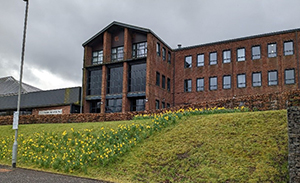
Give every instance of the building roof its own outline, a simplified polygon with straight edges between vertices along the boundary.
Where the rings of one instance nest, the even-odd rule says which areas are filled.
[[[18,94],[19,88],[19,81],[18,81],[11,76],[6,77],[0,78],[0,96],[7,95],[13,95]],[[22,83],[21,93],[26,93],[38,91],[43,91],[37,88],[32,86],[25,83]]]
[[[42,91],[32,92],[24,94],[21,95],[21,108],[26,109],[30,108],[47,107],[65,105],[75,104],[78,103],[79,105],[81,87],[75,87],[71,88],[67,88],[54,90]],[[17,94],[12,96],[4,96],[0,97],[0,110],[9,110],[16,109],[17,107],[17,102],[18,98]]]
[[[106,31],[115,26],[123,27],[135,30],[146,33],[150,33],[152,34],[163,43],[170,49],[172,48],[158,36],[151,30],[147,28],[144,28],[132,25],[119,22],[115,21],[114,21],[100,31],[85,42],[82,45],[83,47],[87,45],[93,41],[95,39]]]

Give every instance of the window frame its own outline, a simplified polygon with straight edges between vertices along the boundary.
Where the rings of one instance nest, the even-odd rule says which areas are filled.
[[[231,50],[229,49],[225,50],[224,49],[222,53],[223,59],[223,63],[230,63],[231,61]],[[224,58],[224,54],[227,52],[229,52],[229,58]],[[228,62],[228,60],[229,60],[229,61]]]
[[[277,57],[277,43],[275,42],[271,43],[269,43],[267,44],[267,48],[268,58],[273,58]],[[275,53],[270,53],[271,50],[269,50],[271,45],[275,45]],[[271,55],[275,54],[274,55],[274,56]]]
[[[205,87],[204,89],[205,85],[204,80],[204,77],[200,78],[197,78],[196,81],[196,90],[197,92],[204,91]],[[204,81],[202,82],[203,84],[202,88],[200,84],[199,86],[198,80],[199,81],[202,80]]]
[[[156,72],[156,86],[159,86],[160,88],[160,74],[157,70]]]
[[[223,89],[227,89],[231,89],[232,82],[231,77],[231,75],[225,75],[223,76],[222,85]],[[225,82],[225,77],[229,77],[230,81],[229,84],[226,84],[227,85],[229,85],[229,87],[227,88],[225,88],[225,86],[224,80]]]
[[[124,46],[121,46],[117,47],[111,48],[111,62],[116,62],[124,60]],[[113,50],[116,50],[115,54],[114,52],[113,54]],[[115,55],[115,59],[114,57]]]
[[[162,75],[162,88],[165,89],[166,87],[165,88],[166,84],[166,79],[165,75]]]
[[[251,58],[252,60],[256,60],[261,59],[261,45],[255,45],[251,47]],[[259,55],[254,55],[253,50],[253,48],[255,48],[258,47],[259,49]]]
[[[211,76],[213,77],[209,77],[209,90],[212,91],[219,89],[218,88],[218,77],[216,76]],[[212,87],[211,83],[212,85],[212,79],[216,79],[216,84],[214,85],[213,86],[217,87],[215,89],[213,88]]]
[[[192,92],[192,79],[185,79],[184,82],[184,91],[185,93],[189,93]],[[189,86],[190,84],[190,88]]]
[[[255,87],[261,87],[262,85],[262,73],[260,72],[252,72],[252,86]],[[260,81],[256,82],[254,82],[254,76],[255,74],[259,74],[260,78],[259,77]],[[257,83],[261,84],[256,86],[254,84],[256,83]]]
[[[185,56],[184,63],[184,68],[192,68],[192,55],[187,55],[189,56]],[[190,64],[188,63],[187,62],[187,58],[190,58]],[[188,64],[190,65],[187,65]]]
[[[212,51],[214,52],[210,52],[209,55],[209,65],[217,65],[218,63],[218,58],[217,51]],[[212,60],[212,55],[215,54],[216,56],[215,60]]]
[[[166,59],[166,48],[164,46],[162,49],[162,58],[164,62]]]
[[[170,91],[171,86],[170,85],[171,83],[170,78],[167,78],[167,91]]]
[[[278,84],[278,71],[276,70],[270,70],[269,72],[268,70],[268,86],[277,86]],[[276,84],[270,84],[270,81],[270,77],[269,73],[273,73],[271,72],[276,72]],[[273,82],[275,81],[271,81],[272,82]]]
[[[156,99],[155,102],[155,106],[156,110],[160,109],[160,105],[158,104],[160,104],[159,100]]]
[[[246,75],[246,73],[240,73],[242,74],[237,74],[237,88],[246,88],[247,84]],[[244,76],[245,82],[245,83],[243,83],[239,82],[239,76]],[[244,86],[239,86],[242,84],[243,85],[244,84]]]
[[[237,48],[236,53],[236,58],[237,62],[247,61],[246,60],[246,48],[244,47],[239,47],[241,48]],[[244,50],[244,56],[239,56],[239,50]]]
[[[283,46],[283,52],[284,56],[293,55],[294,55],[294,41],[292,40],[287,40],[289,41],[284,41]],[[286,44],[288,43],[292,43],[292,50],[286,50]],[[291,54],[287,54],[285,53],[290,53],[291,51]]]
[[[93,51],[92,54],[92,65],[104,64],[103,63],[103,57],[104,59],[103,54],[103,50],[96,50],[98,51]],[[94,63],[94,59],[97,59],[96,63],[95,61]],[[94,56],[96,52],[97,56]]]
[[[168,51],[168,57],[167,62],[171,64],[171,53],[172,52]]]
[[[284,74],[284,81],[286,85],[291,85],[296,83],[295,79],[296,81],[295,73],[295,69],[293,68],[291,69],[285,69]],[[293,83],[287,83],[286,80],[287,82],[286,76],[286,74],[287,76],[286,71],[293,71]],[[289,80],[291,80],[290,78]]]
[[[147,42],[139,42],[141,43],[136,43],[132,45],[132,58],[139,58],[146,57],[147,55]],[[142,54],[139,53],[142,51]]]
[[[205,62],[204,53],[200,53],[202,54],[197,54],[197,67],[201,67],[205,65]],[[203,62],[199,62],[199,56],[203,56]]]
[[[161,43],[157,42],[156,47],[156,52],[159,57],[161,54],[161,49],[160,44]]]

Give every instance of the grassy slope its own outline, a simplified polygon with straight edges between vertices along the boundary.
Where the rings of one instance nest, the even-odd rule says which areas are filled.
[[[120,182],[166,182],[170,181],[175,182],[287,182],[287,132],[286,111],[282,111],[272,111],[248,113],[241,113],[194,116],[183,118],[178,125],[165,129],[139,144],[129,153],[122,157],[114,164],[105,167],[93,168],[89,170],[89,174],[84,176]],[[76,129],[94,128],[99,129],[103,125],[110,128],[114,128],[123,123],[133,123],[131,122],[98,123],[25,125],[20,127],[20,133],[27,133],[29,134],[38,130],[46,130],[51,128],[61,132],[72,127]],[[0,132],[1,136],[7,134],[14,135],[11,126],[0,127]],[[146,121],[135,121],[138,122],[148,122]]]

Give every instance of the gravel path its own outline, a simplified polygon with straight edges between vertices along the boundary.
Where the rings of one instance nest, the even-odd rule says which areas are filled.
[[[0,165],[0,182],[3,183],[108,183],[108,182],[91,179],[75,177],[73,176],[62,175],[53,173],[49,173],[40,171],[26,169],[20,168],[16,168],[14,169],[8,166]]]

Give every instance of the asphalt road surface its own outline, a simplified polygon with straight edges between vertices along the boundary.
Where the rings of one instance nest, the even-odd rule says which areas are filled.
[[[40,171],[26,169],[20,168],[14,168],[14,169],[8,166],[0,165],[0,183],[108,183],[108,182],[96,180],[92,179],[82,178],[71,176],[57,174],[44,172]]]

